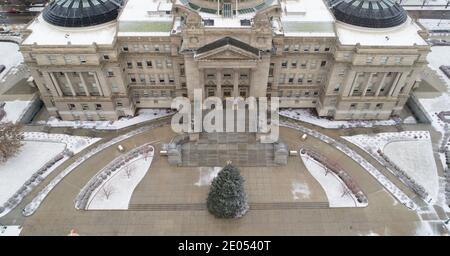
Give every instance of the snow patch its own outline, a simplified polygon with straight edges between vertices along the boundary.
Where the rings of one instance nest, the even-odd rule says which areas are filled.
[[[328,171],[324,166],[305,154],[302,154],[301,157],[307,169],[316,180],[317,180],[324,190],[329,202],[329,207],[363,207],[367,206],[367,203],[363,204],[358,202],[356,198],[346,186],[344,182],[334,173],[332,171]]]
[[[53,127],[61,127],[84,128],[88,129],[109,130],[113,130],[125,128],[133,125],[163,117],[171,115],[175,112],[170,109],[140,109],[135,117],[123,117],[116,121],[62,121],[54,117],[50,117],[48,121],[41,121],[37,123],[41,124],[46,125]]]
[[[342,121],[338,121],[332,120],[315,115],[310,109],[279,109],[279,115],[291,118],[297,120],[313,124],[324,128],[335,129],[341,128],[362,127],[384,126],[395,125],[402,122],[400,120],[396,120],[392,119],[386,120],[360,120]],[[408,122],[412,122],[410,118]]]
[[[31,103],[31,101],[26,101],[16,100],[14,101],[7,101],[3,102],[5,103],[4,109],[6,113],[6,116],[0,121],[5,122],[9,122],[7,121],[14,123],[19,122],[24,112],[27,110]]]
[[[18,44],[9,42],[0,42],[0,65],[5,65],[5,69],[4,71],[0,73],[0,83],[2,82],[1,81],[11,68],[16,66],[23,62],[23,57],[21,53],[19,52],[19,48]]]
[[[195,183],[196,186],[210,186],[213,180],[218,174],[222,169],[222,167],[199,167],[199,178],[198,182]]]
[[[0,236],[19,236],[22,230],[22,228],[21,226],[13,225],[11,226],[0,226]]]
[[[310,195],[311,193],[307,184],[306,183],[302,183],[297,181],[293,181],[292,183],[291,190],[294,200],[298,200],[301,198],[306,199],[310,198]]]
[[[146,158],[139,158],[127,164],[116,172],[114,175],[101,186],[96,189],[93,193],[87,208],[89,210],[111,210],[128,209],[129,202],[134,191],[137,186],[144,177],[149,169],[154,155],[151,155]],[[126,165],[132,170],[131,175],[128,175],[125,170]],[[108,198],[106,196],[105,191],[111,192]]]
[[[367,135],[343,136],[343,138],[356,145],[375,158],[379,162],[384,165],[385,161],[376,151],[381,150],[394,163],[404,171],[410,177],[427,191],[431,200],[436,200],[439,190],[437,168],[436,166],[431,143],[430,135],[428,131],[406,131],[404,132],[397,132],[373,134]],[[393,174],[394,171],[388,168]]]

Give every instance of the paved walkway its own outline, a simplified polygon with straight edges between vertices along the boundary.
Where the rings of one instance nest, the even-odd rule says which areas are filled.
[[[114,145],[102,151],[85,162],[64,179],[48,196],[34,215],[25,218],[20,214],[23,208],[53,177],[76,159],[80,154],[69,160],[56,170],[23,201],[14,211],[0,219],[1,224],[24,224],[23,235],[66,235],[71,228],[76,228],[81,235],[279,235],[354,235],[374,233],[390,235],[412,235],[424,229],[421,219],[426,214],[419,215],[400,204],[370,175],[355,162],[341,152],[317,139],[310,137],[302,143],[299,139],[301,135],[298,131],[287,128],[280,128],[281,139],[287,143],[290,149],[297,149],[304,146],[316,149],[329,158],[338,161],[359,184],[368,197],[370,206],[363,208],[324,208],[321,204],[326,203],[326,196],[323,190],[306,169],[298,157],[290,157],[288,165],[279,167],[261,168],[240,168],[246,181],[246,190],[253,208],[244,218],[237,220],[222,220],[212,217],[206,210],[189,208],[193,205],[203,205],[209,187],[196,185],[201,177],[201,172],[199,168],[169,166],[166,159],[157,154],[148,173],[136,189],[129,205],[134,207],[142,204],[144,208],[125,211],[77,211],[74,207],[74,200],[79,191],[94,174],[119,154]],[[169,126],[163,126],[137,135],[120,142],[129,149],[153,140],[157,153],[163,142],[168,142],[174,136]],[[397,131],[400,127],[384,127],[335,130],[323,129],[302,122],[302,125],[319,131],[345,144],[338,136],[351,134],[392,131]],[[141,124],[121,131],[113,132],[102,132],[86,130],[65,130],[78,135],[96,135],[107,140],[146,124]],[[295,198],[292,192],[294,183],[307,184],[310,193],[308,197],[303,197],[301,193]],[[148,210],[148,205],[184,204],[190,205],[181,210],[162,209],[156,210]],[[355,145],[347,145],[359,153],[374,165],[383,169],[369,156],[362,153]],[[430,216],[433,228],[444,233],[436,216]],[[430,130],[420,125],[407,125],[401,129]],[[431,130],[433,141],[437,139],[436,133]],[[55,132],[64,129],[50,129]],[[298,205],[297,209],[291,205]]]

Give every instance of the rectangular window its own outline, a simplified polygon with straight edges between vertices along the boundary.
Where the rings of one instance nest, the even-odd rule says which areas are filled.
[[[137,61],[139,62],[136,62],[137,67],[142,69],[143,67],[143,63],[141,61]]]
[[[165,78],[163,74],[160,74],[159,77],[159,81],[160,83],[164,83],[165,82]]]
[[[279,79],[279,83],[282,84],[285,82],[285,74],[280,74]]]
[[[108,77],[113,77],[114,75],[114,71],[113,73],[112,69],[108,69],[107,74]]]
[[[86,58],[83,56],[79,56],[79,59],[81,64],[85,64],[86,62]]]
[[[124,52],[128,52],[129,50],[128,46],[123,46],[122,49]]]
[[[71,110],[75,110],[76,108],[75,104],[68,104],[68,109]]]
[[[180,70],[180,76],[185,76],[185,68],[184,64],[180,64],[179,66]]]
[[[139,77],[141,83],[145,83],[146,79],[145,81],[145,74],[140,74]]]
[[[382,103],[378,103],[377,105],[376,103],[376,109],[382,109],[383,105]]]
[[[136,78],[135,74],[130,74],[130,82],[132,83],[136,83]]]
[[[314,52],[319,52],[320,50],[321,49],[317,46],[315,47],[314,48]]]
[[[380,58],[380,64],[387,64],[388,58],[389,57],[384,56]]]
[[[114,93],[120,92],[119,91],[119,89],[117,85],[116,84],[112,84],[111,86],[113,94]]]
[[[284,45],[284,52],[288,52],[290,48],[290,45],[286,45],[288,44]]]
[[[164,51],[166,52],[170,52],[171,50],[171,46],[169,44],[165,44],[167,45],[164,45]]]
[[[299,74],[301,75],[298,75],[298,83],[301,84],[302,84],[304,79],[304,75],[303,74]]]
[[[152,74],[150,74],[149,77],[149,81],[151,84],[155,84],[156,83],[155,78],[156,77]]]
[[[156,67],[158,68],[162,68],[162,62],[163,61],[159,60],[154,61],[156,62]]]
[[[315,69],[317,65],[317,61],[315,60],[311,60],[310,67],[310,69]]]
[[[150,46],[148,45],[143,45],[144,51],[150,51]]]
[[[167,59],[166,62],[166,66],[167,68],[171,68],[172,66],[172,60]]]
[[[128,61],[127,63],[127,67],[128,69],[132,69],[133,67],[133,65],[131,61]]]
[[[102,110],[103,109],[101,104],[95,104],[96,111],[97,110]]]
[[[403,60],[403,57],[396,57],[395,60],[396,65],[397,64],[401,64]]]
[[[123,105],[123,103],[121,102],[116,102],[116,106],[118,107],[122,107]]]
[[[292,61],[291,64],[292,69],[293,68],[297,68],[297,61]]]
[[[350,105],[350,109],[353,110],[357,108],[357,104],[355,103],[351,103]]]
[[[89,110],[89,108],[88,104],[81,104],[82,108],[82,110]]]
[[[65,56],[63,57],[66,64],[68,64],[72,63],[72,58],[69,56]]]
[[[367,57],[366,60],[366,64],[372,64],[373,62],[374,57]]]
[[[105,60],[109,60],[110,59],[109,55],[103,55],[103,59]]]
[[[300,48],[300,45],[299,44],[295,44],[294,47],[294,52],[299,52]]]
[[[169,78],[169,83],[174,83],[175,82],[174,79],[175,81],[174,76],[173,74],[169,74],[168,80]]]
[[[152,66],[152,61],[148,60],[146,62],[147,67],[151,68]]]
[[[137,52],[139,51],[139,46],[140,45],[136,44],[134,45],[133,46],[133,50]]]
[[[284,60],[283,62],[282,60],[281,67],[283,68],[287,68],[288,62],[289,61]]]
[[[332,91],[336,92],[339,92],[341,85],[342,84],[336,84],[334,90]]]
[[[290,74],[288,80],[289,84],[293,84],[294,80],[294,74]]]
[[[327,61],[326,63],[326,61],[321,61],[320,67],[321,66],[322,67],[326,66]]]
[[[154,47],[154,51],[157,52],[161,51],[160,50],[160,46],[159,45],[155,45]]]

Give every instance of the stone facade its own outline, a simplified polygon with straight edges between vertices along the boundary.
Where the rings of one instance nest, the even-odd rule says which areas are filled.
[[[327,116],[336,119],[385,119],[400,112],[417,82],[430,48],[425,42],[388,43],[384,42],[374,44],[345,42],[340,37],[345,31],[358,29],[334,20],[328,9],[330,29],[327,33],[317,33],[317,27],[311,27],[311,31],[304,31],[306,24],[299,33],[277,28],[277,21],[282,27],[292,23],[289,17],[308,17],[290,6],[305,5],[306,12],[321,8],[327,4],[319,0],[291,1],[242,1],[242,8],[254,7],[252,12],[243,14],[242,9],[228,17],[204,13],[216,6],[221,10],[223,2],[196,0],[191,2],[205,9],[196,10],[186,1],[147,1],[147,5],[143,5],[143,0],[129,0],[115,21],[89,28],[58,28],[45,22],[40,15],[29,26],[21,50],[39,89],[42,99],[50,114],[65,120],[115,120],[121,116],[134,115],[138,108],[170,108],[173,97],[181,96],[193,98],[193,89],[202,89],[205,97],[212,96],[224,97],[281,97],[280,108],[315,108],[319,116]],[[368,36],[385,37],[387,42],[391,33],[398,34],[414,23],[409,19],[403,28],[375,29],[366,29]],[[135,20],[147,22],[139,25],[129,15],[133,5],[149,6],[141,20],[137,12]],[[62,39],[45,39],[45,35],[40,26],[45,26]],[[309,25],[324,24],[324,20],[308,18]],[[419,29],[412,32],[419,38]],[[91,42],[84,39],[92,34]],[[233,1],[230,8],[237,8]],[[109,36],[103,31],[112,31]],[[262,3],[267,5],[258,9]]]

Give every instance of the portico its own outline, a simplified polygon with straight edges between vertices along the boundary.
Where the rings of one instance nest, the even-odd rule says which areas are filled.
[[[198,78],[196,81],[196,74],[187,72],[188,91],[191,91],[195,88],[202,88],[204,97],[208,97],[215,96],[223,98],[232,97],[247,97],[251,96],[258,97],[265,96],[267,81],[260,81],[268,79],[266,75],[259,77],[256,74],[261,73],[267,74],[269,66],[268,59],[261,57],[262,53],[257,49],[249,45],[235,39],[229,37],[225,37],[200,48],[195,52],[192,60],[193,64],[197,66]],[[193,94],[189,93],[190,97]]]

